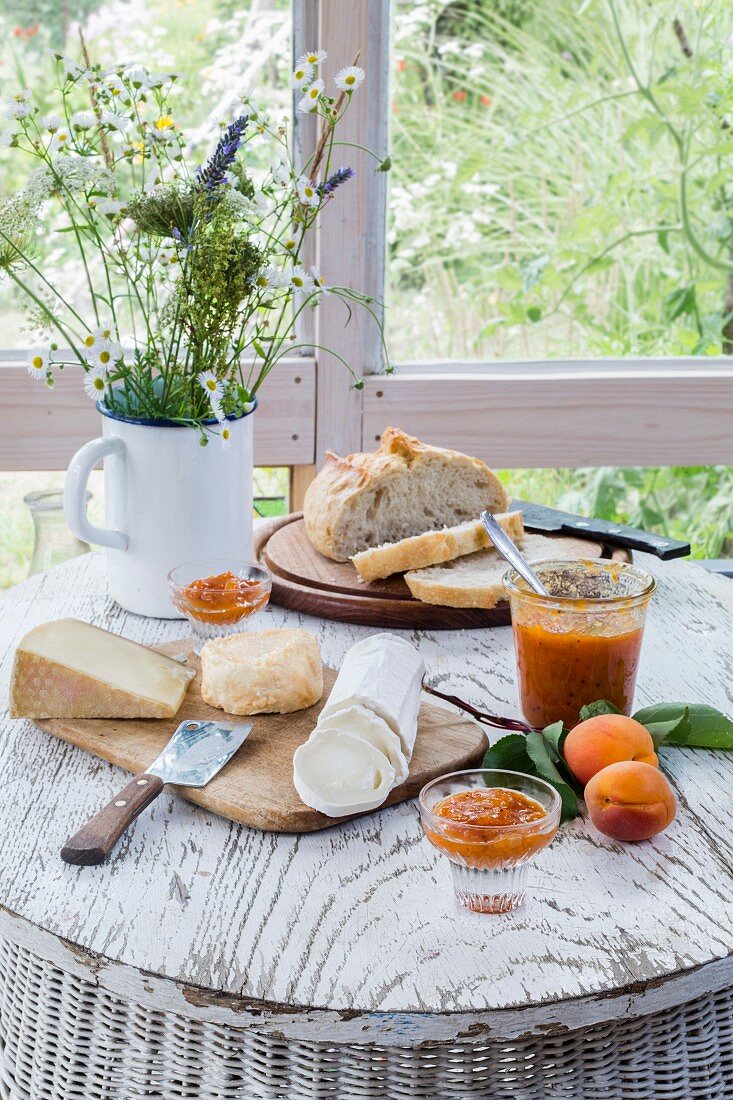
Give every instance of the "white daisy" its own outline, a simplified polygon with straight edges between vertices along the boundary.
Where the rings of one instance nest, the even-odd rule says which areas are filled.
[[[290,282],[288,278],[279,268],[272,265],[258,273],[254,280],[255,286],[259,289],[270,288],[274,289],[282,287]]]
[[[125,203],[119,200],[109,199],[96,203],[96,208],[99,213],[111,217],[116,217],[125,213],[127,209]]]
[[[64,69],[65,75],[68,80],[77,80],[85,71],[81,65],[75,60],[64,56],[61,60]]]
[[[348,93],[352,92],[362,84],[365,78],[365,73],[363,69],[357,66],[349,66],[342,69],[336,74],[335,81],[336,86],[341,90]]]
[[[214,415],[219,422],[225,419],[221,404],[221,400],[223,396],[223,388],[221,383],[216,377],[214,370],[207,370],[199,373],[197,377],[200,384],[209,397],[209,401]]]
[[[50,364],[48,352],[36,350],[29,353],[27,363],[27,371],[31,377],[41,380],[45,378]]]
[[[231,429],[228,423],[225,422],[221,424],[220,431],[220,437],[223,449],[225,449],[229,446],[231,439]]]
[[[97,334],[97,332],[93,333],[89,332],[83,339],[82,344],[85,350],[91,353],[96,351],[103,345],[104,341],[102,337]]]
[[[106,371],[102,368],[94,368],[86,372],[84,382],[84,386],[87,396],[96,401],[101,399],[104,395],[107,385],[107,378]]]
[[[8,101],[4,109],[5,116],[11,119],[20,120],[30,115],[32,109],[30,103],[31,92],[27,90],[22,90],[11,97]]]
[[[317,108],[319,98],[323,93],[325,89],[325,85],[323,79],[317,79],[308,87],[304,95],[298,105],[298,109],[303,112],[311,112]]]
[[[310,269],[310,272],[313,278],[314,288],[319,291],[324,297],[330,295],[330,291],[326,285],[321,275],[317,266],[313,265]]]
[[[255,409],[256,405],[255,401],[250,401],[244,403],[242,407],[245,414],[249,414]]]
[[[314,288],[314,278],[301,266],[296,266],[290,274],[290,286],[298,293],[306,295],[312,292]]]
[[[122,346],[112,340],[108,340],[99,348],[94,357],[95,366],[101,370],[108,371],[116,362],[122,358]]]
[[[323,50],[317,50],[315,51],[307,52],[300,56],[296,63],[296,69],[309,65],[312,66],[317,66],[327,59],[327,52]]]
[[[7,148],[11,147],[15,139],[15,135],[10,131],[5,131],[0,134],[0,148]]]
[[[127,70],[125,74],[127,79],[137,91],[144,91],[150,88],[150,79],[147,70],[141,66],[137,66]]]
[[[67,128],[63,127],[54,132],[48,147],[49,153],[54,153],[67,148],[71,147],[71,134]]]
[[[111,326],[100,326],[95,330],[94,337],[100,344],[114,340],[114,332]]]
[[[73,129],[84,130],[90,129],[95,125],[96,119],[94,113],[89,110],[81,110],[74,113],[71,117],[71,125]]]
[[[131,126],[131,120],[114,112],[108,111],[103,111],[101,120],[102,125],[123,133]]]
[[[280,160],[273,163],[270,170],[273,181],[280,186],[285,186],[290,182],[291,176],[291,169],[289,163],[283,160]]]
[[[50,113],[43,116],[41,123],[42,127],[53,134],[64,125],[64,120],[57,114]]]
[[[291,84],[293,88],[298,88],[303,89],[312,81],[314,74],[313,64],[308,63],[302,64],[299,62],[296,66],[291,78]]]
[[[320,205],[321,197],[315,185],[306,176],[301,176],[298,180],[296,186],[299,199],[302,205],[307,206],[316,207]]]

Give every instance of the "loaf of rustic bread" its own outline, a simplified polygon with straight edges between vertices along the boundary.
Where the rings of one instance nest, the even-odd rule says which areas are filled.
[[[506,492],[495,474],[481,461],[458,452],[427,445],[395,428],[388,428],[382,436],[379,448],[373,453],[358,453],[342,458],[330,451],[326,453],[324,466],[309,487],[304,502],[304,522],[309,539],[322,554],[337,561],[346,561],[358,553],[372,547],[477,519],[481,511],[504,512],[509,504]]]
[[[369,549],[355,555],[352,560],[362,580],[369,582],[409,570],[420,570],[430,566],[453,560],[491,546],[491,541],[480,520],[472,520],[458,525],[424,533]],[[521,511],[496,514],[496,519],[504,531],[516,542],[522,538],[524,531]]]
[[[445,606],[489,609],[505,598],[502,579],[510,567],[495,549],[486,549],[434,566],[405,573],[405,580],[413,596],[423,602]],[[524,534],[521,544],[522,554],[530,561],[554,558],[577,557],[577,539],[549,538],[541,534]]]

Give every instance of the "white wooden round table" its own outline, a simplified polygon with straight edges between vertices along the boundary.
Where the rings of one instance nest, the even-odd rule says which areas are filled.
[[[669,831],[652,842],[623,846],[602,837],[583,819],[567,825],[533,866],[525,907],[505,916],[474,915],[454,903],[448,865],[422,837],[414,802],[304,837],[268,834],[240,827],[166,793],[135,825],[105,866],[78,869],[61,863],[59,849],[70,833],[120,787],[117,769],[45,734],[28,721],[10,721],[5,710],[0,733],[0,1034],[0,1096],[19,1100],[326,1098],[545,1097],[706,1100],[733,1096],[733,799],[733,754],[663,749],[663,764],[679,796],[679,815]],[[733,583],[689,563],[662,563],[639,556],[660,582],[645,638],[637,701],[698,700],[733,713]],[[102,560],[90,554],[10,589],[0,604],[3,704],[16,642],[29,627],[70,614],[150,644],[186,635],[185,623],[147,620],[126,614],[107,599]],[[518,714],[510,630],[504,629],[412,635],[434,682],[495,713]],[[317,632],[326,662],[335,663],[366,630],[269,609],[260,625],[300,624]]]

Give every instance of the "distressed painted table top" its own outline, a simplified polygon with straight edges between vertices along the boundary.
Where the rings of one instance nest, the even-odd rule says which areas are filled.
[[[733,754],[676,749],[663,751],[663,762],[679,796],[679,816],[669,831],[652,842],[624,847],[598,835],[585,819],[567,825],[531,869],[528,902],[516,913],[500,917],[470,914],[453,903],[448,864],[422,838],[414,802],[374,814],[322,833],[299,837],[264,834],[226,822],[167,793],[138,820],[107,866],[73,869],[57,856],[64,840],[121,787],[122,772],[37,730],[31,722],[7,719],[7,688],[15,645],[27,628],[71,614],[152,645],[185,636],[186,624],[144,619],[124,613],[106,595],[103,560],[91,554],[13,588],[0,600],[0,792],[0,903],[11,912],[98,955],[174,980],[274,1004],[383,1012],[476,1012],[531,1006],[646,987],[729,955],[733,941]],[[638,705],[674,699],[705,701],[733,713],[733,582],[685,562],[663,563],[638,556],[658,577],[659,591],[651,610],[637,693]],[[497,713],[518,714],[511,630],[411,634],[435,683]],[[260,625],[301,625],[317,633],[326,663],[335,664],[367,630],[270,609]]]

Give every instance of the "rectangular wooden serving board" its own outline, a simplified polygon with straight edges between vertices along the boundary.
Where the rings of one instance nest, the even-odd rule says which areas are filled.
[[[321,701],[311,708],[285,715],[232,716],[209,706],[201,697],[200,663],[190,640],[158,647],[172,656],[186,655],[188,665],[197,672],[175,719],[55,719],[36,722],[39,727],[53,735],[133,773],[143,772],[156,758],[179,724],[185,720],[224,720],[236,722],[251,721],[254,727],[238,753],[204,789],[174,788],[184,798],[230,820],[265,831],[292,833],[306,833],[326,828],[349,818],[330,818],[303,804],[293,786],[292,761],[294,750],[308,738],[327,699],[337,672],[324,666],[324,692]],[[391,791],[383,806],[389,806],[414,798],[425,783],[442,774],[479,765],[489,743],[481,726],[447,709],[424,701],[420,709],[418,733],[407,781]]]

